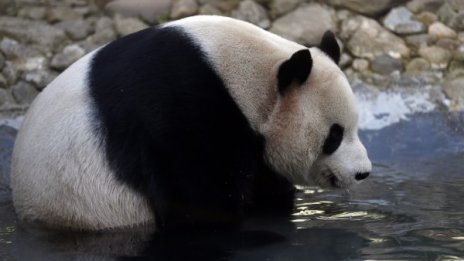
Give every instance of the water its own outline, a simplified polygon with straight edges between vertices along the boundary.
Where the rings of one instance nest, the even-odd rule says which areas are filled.
[[[374,163],[374,171],[365,183],[348,191],[327,191],[314,187],[301,187],[297,197],[295,213],[290,219],[260,219],[247,221],[243,230],[232,234],[178,235],[152,235],[143,228],[132,231],[120,231],[93,233],[62,232],[43,229],[20,223],[16,220],[7,185],[9,167],[8,163],[15,134],[13,127],[0,126],[0,260],[140,260],[152,258],[159,260],[464,260],[464,114],[443,114],[435,112],[419,114],[380,130],[361,131],[361,136]]]

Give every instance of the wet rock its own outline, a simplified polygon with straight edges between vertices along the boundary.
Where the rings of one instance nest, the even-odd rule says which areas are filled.
[[[56,24],[55,25],[56,27],[61,29],[64,30],[69,37],[70,38],[75,41],[85,39],[91,32],[92,34],[93,29],[90,23],[86,20],[66,20],[68,21],[63,21]]]
[[[438,16],[434,13],[426,11],[423,12],[416,16],[417,20],[421,21],[424,24],[428,26],[433,23],[437,21],[438,20]]]
[[[1,73],[0,75],[0,89],[3,89],[1,88],[6,89],[8,87],[7,82],[7,81],[3,75]]]
[[[73,20],[77,20],[82,18],[82,16],[71,8],[67,6],[58,6],[49,9],[47,14],[47,18],[48,22],[53,23],[60,22],[58,21]]]
[[[356,71],[363,72],[368,70],[369,66],[369,61],[365,59],[364,59],[357,58],[353,60],[352,64],[352,68],[356,70]]]
[[[406,68],[406,72],[413,73],[422,72],[428,70],[430,67],[430,65],[428,61],[423,58],[414,58],[407,64]]]
[[[410,10],[414,13],[419,13],[424,11],[435,12],[436,12],[445,1],[443,0],[411,0],[413,1],[408,2],[406,6]]]
[[[454,104],[455,104],[460,107],[455,109],[464,109],[464,77],[459,77],[459,78],[447,80],[443,85],[443,89],[447,96],[452,100]]]
[[[3,108],[11,99],[9,92],[7,90],[0,88],[0,108]]]
[[[18,78],[18,71],[15,66],[11,61],[6,61],[3,69],[2,73],[6,80],[8,85],[12,85],[12,84],[16,83],[16,82]]]
[[[57,72],[46,69],[42,70],[40,70],[29,72],[24,73],[21,77],[23,80],[34,85],[36,89],[40,91],[42,90],[52,81],[58,76]]]
[[[175,2],[174,3],[174,4],[171,11],[170,18],[173,19],[178,19],[194,15],[198,12],[198,5],[196,1],[194,0],[179,0]]]
[[[364,14],[370,16],[376,16],[387,11],[396,5],[400,2],[404,2],[406,1],[390,0],[376,0],[375,3],[370,0],[329,0],[328,3],[339,7],[346,8],[358,13]]]
[[[393,9],[388,13],[383,22],[384,26],[396,33],[401,34],[409,34],[425,32],[425,28],[424,24],[414,19],[412,14],[407,8],[403,7],[399,7]]]
[[[51,26],[47,24],[40,21],[34,21],[28,20],[12,17],[0,16],[0,35],[6,35],[11,37],[23,43],[29,43],[36,44],[43,50],[49,51],[57,48],[68,40],[63,30]]]
[[[63,70],[65,69],[84,55],[85,55],[85,50],[80,47],[80,46],[76,44],[72,44],[65,47],[62,52],[59,53],[54,56],[51,61],[50,66],[55,69],[59,70]]]
[[[91,43],[97,46],[105,44],[116,39],[117,35],[114,29],[114,25],[113,20],[107,17],[101,17],[101,18],[97,20],[95,27],[95,32],[93,35],[89,36],[87,40]]]
[[[139,31],[148,27],[148,25],[144,23],[139,19],[134,17],[131,17],[125,18],[119,15],[116,15],[114,19],[114,23],[116,31],[120,36],[123,36]]]
[[[328,30],[336,31],[337,29],[336,25],[333,19],[333,12],[330,10],[318,4],[309,4],[309,5],[301,7],[274,21],[270,31],[290,40],[295,41],[302,44],[311,45],[319,44],[321,38],[324,32]],[[319,26],[313,26],[317,24]]]
[[[373,59],[374,57],[382,55],[386,53],[395,58],[405,57],[409,57],[410,51],[405,44],[403,40],[382,27],[375,20],[360,16],[356,16],[347,20],[342,23],[342,31],[341,36],[347,41],[346,44],[351,53],[358,57]]]
[[[172,4],[171,0],[159,0],[155,1],[149,0],[116,0],[111,2],[110,2],[105,6],[105,10],[112,14],[118,13],[124,16],[133,17],[137,17],[145,21],[150,24],[153,24],[165,21],[169,16]]]
[[[275,17],[280,16],[293,10],[300,4],[304,1],[302,0],[273,0],[271,3],[271,14]]]
[[[220,0],[199,0],[200,5],[203,5],[208,4],[221,11],[222,12],[229,12],[235,9],[239,6],[240,0],[226,0],[228,1]]]
[[[450,38],[454,38],[457,36],[456,32],[442,23],[440,22],[435,22],[429,26],[428,31],[429,35],[435,36],[439,38],[443,38],[447,37]]]
[[[5,58],[3,54],[2,53],[1,51],[0,53],[0,72],[1,72],[5,64]]]
[[[204,4],[206,5],[202,5],[199,10],[199,14],[204,15],[223,15],[222,11],[221,11],[215,7],[209,4]]]
[[[437,37],[436,36],[432,36],[428,34],[421,34],[417,35],[414,35],[408,36],[404,38],[407,44],[417,49],[423,46],[428,46],[432,45],[437,41]]]
[[[18,16],[21,17],[36,20],[40,20],[44,19],[47,13],[47,11],[45,7],[35,6],[28,6],[21,8],[18,12]]]
[[[17,103],[21,104],[22,105],[27,105],[31,103],[36,96],[37,96],[38,92],[32,85],[26,82],[22,81],[20,81],[12,87],[12,92],[13,96]]]
[[[432,46],[428,47],[421,47],[419,50],[419,55],[424,58],[429,62],[430,62],[432,68],[437,69],[442,69],[446,68],[448,64],[452,57],[451,52],[443,48],[436,46]]]
[[[384,55],[378,56],[373,59],[371,63],[371,70],[375,72],[384,75],[388,75],[395,71],[400,71],[403,69],[401,61],[402,60],[396,59],[386,54]]]
[[[231,16],[235,18],[249,22],[258,26],[262,28],[268,28],[270,25],[270,21],[267,15],[266,9],[252,0],[246,0],[241,2],[237,10],[232,11]]]

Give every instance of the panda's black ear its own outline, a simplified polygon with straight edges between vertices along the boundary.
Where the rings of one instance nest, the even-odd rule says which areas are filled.
[[[337,64],[339,63],[340,57],[340,48],[338,44],[334,34],[330,31],[326,31],[323,36],[320,44],[318,47],[325,53]]]
[[[301,85],[308,77],[312,68],[312,58],[309,49],[304,49],[296,52],[287,60],[280,65],[279,70],[277,75],[279,92],[283,95],[288,87],[294,82]]]

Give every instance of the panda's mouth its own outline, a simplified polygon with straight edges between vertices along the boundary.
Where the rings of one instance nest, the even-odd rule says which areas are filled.
[[[328,182],[329,183],[331,187],[336,188],[340,188],[343,186],[340,183],[340,181],[336,176],[334,173],[330,172],[326,177]]]

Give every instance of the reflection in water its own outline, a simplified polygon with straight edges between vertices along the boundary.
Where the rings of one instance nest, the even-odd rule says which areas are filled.
[[[464,117],[455,115],[447,118],[431,114],[421,116],[410,122],[403,122],[378,131],[368,131],[361,133],[374,163],[374,173],[361,185],[346,191],[329,191],[314,187],[299,187],[293,215],[287,219],[262,218],[247,221],[243,230],[232,233],[187,233],[166,235],[149,233],[147,228],[134,229],[130,231],[118,231],[93,233],[60,232],[35,227],[17,222],[11,202],[8,173],[10,156],[15,133],[14,129],[0,125],[0,260],[249,260],[440,260],[464,260],[464,155]]]

